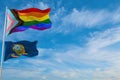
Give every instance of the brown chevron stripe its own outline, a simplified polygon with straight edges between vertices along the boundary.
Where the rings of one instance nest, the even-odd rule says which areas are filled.
[[[18,26],[23,25],[24,22],[20,19],[17,12],[13,9],[11,9],[11,11],[17,20],[18,22],[18,24],[13,28],[11,30],[8,34],[8,35],[11,34],[14,29]]]

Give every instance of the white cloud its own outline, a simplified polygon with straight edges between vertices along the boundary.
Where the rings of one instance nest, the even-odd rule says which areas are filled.
[[[59,8],[59,9],[55,11],[56,12],[49,17],[51,17],[52,25],[52,31],[50,31],[54,33],[55,32],[61,32],[61,27],[63,26],[60,26],[62,21],[62,19],[66,12],[66,9],[63,7]]]
[[[98,69],[92,70],[87,69],[85,70],[86,69],[82,70],[76,70],[78,69],[74,70],[72,69],[67,71],[57,70],[52,71],[51,73],[45,74],[44,73],[44,72],[37,70],[24,70],[18,69],[20,70],[16,69],[4,69],[3,75],[3,79],[8,80],[11,78],[13,78],[13,80],[17,80],[15,79],[19,80],[24,79],[28,80],[26,79],[32,80],[36,80],[40,79],[45,80],[81,80],[79,79],[84,80],[118,80],[120,79],[118,70],[117,72],[115,72],[112,70],[102,70],[104,71],[100,70],[96,70]],[[15,73],[19,73],[18,75]],[[11,74],[13,75],[8,75]],[[7,78],[6,76],[7,74]],[[109,75],[111,76],[108,76]]]
[[[46,79],[46,76],[41,73],[41,71],[38,70],[25,70],[26,69],[22,70],[22,69],[5,69],[3,70],[3,79],[5,79],[5,80],[9,80],[11,77],[13,80],[29,79],[29,80],[32,80],[35,79],[35,80],[42,79],[42,80],[45,80]],[[19,73],[18,75],[16,73]],[[5,75],[8,75],[7,77]],[[10,74],[12,74],[11,76]],[[9,76],[10,75],[10,76]]]
[[[59,8],[51,17],[53,22],[56,22],[62,19],[63,14],[64,16],[65,8],[63,7]],[[61,18],[60,19],[60,17],[61,17]]]
[[[111,12],[112,18],[113,23],[120,23],[120,16],[119,12],[120,14],[120,9],[119,7],[116,11],[115,10],[113,15]]]
[[[115,44],[115,43],[120,42],[120,36],[119,38],[120,31],[120,27],[115,27],[117,28],[113,28],[100,32],[95,32],[92,34],[90,39],[89,40],[89,41],[87,45],[91,47],[89,48],[93,51],[97,51],[96,50],[110,45]]]
[[[106,19],[108,21],[110,20],[108,19],[110,15],[108,14],[109,13],[104,10],[94,11],[86,10],[82,10],[80,11],[74,8],[72,12],[63,18],[63,25],[71,24],[76,26],[79,27],[85,26],[90,27],[92,27],[100,25],[106,23]]]
[[[45,3],[40,1],[38,2],[36,4],[35,3],[25,4],[24,6],[23,5],[20,7],[20,9],[26,9],[26,8],[36,7],[43,10],[45,9],[48,8],[48,4]],[[34,4],[35,4],[35,5]]]
[[[67,12],[66,8],[63,7],[63,10],[62,8],[58,9],[58,11],[54,14],[52,15],[53,19],[52,17],[53,24],[56,28],[53,29],[54,32],[62,33],[66,33],[64,34],[72,32],[75,30],[82,30],[84,28],[90,28],[88,29],[93,28],[91,29],[96,28],[101,28],[105,26],[105,27],[109,27],[109,25],[116,25],[120,23],[120,19],[119,18],[120,16],[119,11],[120,13],[120,8],[118,8],[114,10],[110,11],[106,9],[93,10],[85,9],[79,10],[75,8],[73,8],[71,12]]]
[[[64,78],[66,80],[68,79],[72,80],[77,79],[79,80],[80,78],[80,77],[84,79],[90,79],[95,80],[99,78],[99,80],[110,80],[110,79],[114,80],[119,80],[120,78],[119,76],[120,72],[119,63],[120,65],[120,55],[119,51],[110,51],[109,49],[103,48],[105,47],[113,45],[111,44],[115,44],[119,42],[120,42],[119,33],[120,35],[120,27],[115,27],[117,28],[113,28],[100,32],[94,33],[92,37],[88,40],[88,44],[83,48],[79,47],[73,47],[69,46],[70,48],[70,49],[65,51],[64,53],[60,52],[55,52],[53,49],[53,54],[56,53],[54,57],[52,58],[57,62],[52,64],[56,64],[62,65],[60,66],[66,70],[67,71],[58,71],[52,72],[58,75],[57,76]],[[77,66],[81,67],[83,66],[84,68],[84,65],[91,66],[93,67],[91,69],[90,66],[88,71],[83,69],[84,70],[80,70],[78,67],[78,72],[76,73],[75,69],[77,69]],[[70,65],[68,64],[74,65],[74,67],[69,67]],[[73,69],[73,73],[71,70],[71,69]],[[75,76],[71,76],[74,75],[75,73]],[[95,51],[92,50],[96,49],[95,50]],[[71,72],[69,72],[70,69]],[[91,74],[90,75],[90,76],[87,75]],[[80,74],[82,73],[83,75]]]
[[[40,9],[44,9],[48,8],[48,5],[42,2],[38,2],[38,5]]]
[[[30,8],[34,5],[30,4],[26,4],[24,7],[23,5],[19,8],[22,9]]]
[[[72,12],[64,17],[63,20],[63,25],[71,24],[77,26],[78,27],[82,27],[82,26],[90,28],[91,27],[95,27],[101,25],[107,24],[110,23],[110,24],[119,23],[120,21],[119,16],[120,18],[120,13],[119,15],[120,9],[119,8],[114,11],[109,12],[108,10],[82,10],[80,11],[75,8],[74,8]]]

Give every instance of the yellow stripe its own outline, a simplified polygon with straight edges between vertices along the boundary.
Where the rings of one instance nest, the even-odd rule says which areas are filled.
[[[25,22],[36,20],[37,21],[41,21],[45,20],[49,18],[49,15],[46,15],[42,17],[29,16],[19,16],[19,18]]]

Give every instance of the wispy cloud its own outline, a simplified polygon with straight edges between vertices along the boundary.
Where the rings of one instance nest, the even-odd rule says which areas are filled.
[[[60,12],[60,16],[58,13],[57,17],[56,15],[55,13],[53,16],[56,16],[55,18],[53,19],[60,19],[55,21],[59,22],[60,21],[59,25],[57,25],[58,27],[56,28],[56,32],[67,33],[73,32],[72,31],[77,29],[78,30],[84,29],[89,28],[87,29],[98,28],[103,28],[101,27],[105,28],[102,26],[109,27],[109,25],[116,25],[120,23],[120,18],[119,18],[120,16],[119,11],[120,13],[120,8],[118,7],[117,9],[110,11],[106,9],[102,9],[94,10],[85,9],[79,10],[75,8],[72,9],[72,11],[66,14],[65,10],[66,11],[67,11],[64,7],[64,10],[60,10],[59,12]],[[64,15],[61,16],[61,14],[62,14]],[[72,27],[69,27],[70,26]]]
[[[108,22],[109,18],[108,20],[109,16],[108,13],[104,10],[93,11],[89,10],[82,10],[80,11],[74,8],[72,12],[64,17],[62,20],[63,20],[63,25],[71,24],[76,26],[79,27],[85,26],[88,27],[93,27],[106,23],[105,21],[107,20]]]
[[[54,22],[55,23],[60,21],[58,20],[61,20],[63,16],[66,11],[64,7],[62,7],[58,9],[51,17]]]
[[[85,47],[74,46],[69,46],[69,48],[65,49],[64,53],[59,51],[57,51],[53,49],[48,50],[46,49],[40,49],[40,54],[42,55],[38,56],[42,58],[41,56],[45,55],[46,52],[49,52],[48,56],[53,56],[46,59],[44,60],[43,58],[40,62],[40,59],[36,59],[35,61],[38,61],[37,67],[38,65],[49,66],[50,71],[49,72],[50,75],[49,76],[46,76],[50,79],[54,80],[57,78],[65,80],[75,80],[73,79],[79,80],[80,78],[85,79],[90,79],[95,80],[99,78],[101,80],[105,80],[114,79],[118,80],[120,78],[118,74],[120,74],[119,71],[120,71],[119,64],[119,55],[120,57],[119,51],[109,51],[109,49],[103,48],[109,46],[110,46],[115,43],[120,42],[119,35],[120,29],[118,26],[117,28],[113,28],[106,30],[102,32],[93,33],[93,35],[89,38],[88,42]],[[34,61],[28,60],[30,61],[26,63],[33,64],[34,64]],[[83,68],[82,70],[82,66],[86,67],[90,67],[86,69]],[[50,77],[51,74],[55,76]],[[92,50],[96,49],[95,50],[95,51]],[[70,66],[73,65],[72,67]],[[47,67],[45,68],[48,69]],[[102,44],[103,43],[105,44]],[[65,71],[62,71],[63,70]]]
[[[91,27],[95,27],[101,25],[107,24],[110,23],[111,24],[115,23],[119,23],[120,21],[119,16],[120,18],[120,13],[119,15],[120,9],[119,8],[115,10],[110,12],[111,11],[105,10],[89,10],[85,9],[87,10],[82,10],[80,11],[75,8],[74,8],[72,12],[64,17],[63,20],[63,24],[65,25],[70,24],[74,25],[78,27],[82,27],[82,26],[90,28]]]
[[[40,9],[44,9],[48,8],[48,4],[42,3],[44,2],[39,2],[38,5]]]
[[[101,70],[97,68],[98,69],[92,70],[87,69],[85,70],[76,70],[78,69],[74,70],[72,69],[67,71],[57,70],[52,71],[51,73],[45,74],[44,75],[44,71],[36,70],[31,70],[33,71],[28,70],[24,70],[18,69],[20,70],[14,69],[4,69],[3,75],[3,79],[8,80],[10,79],[8,78],[13,78],[13,80],[29,79],[30,80],[36,79],[49,80],[62,80],[60,79],[65,80],[75,80],[73,79],[78,80],[87,80],[85,79],[89,80],[87,79],[92,80],[97,80],[95,79],[100,80],[115,80],[113,79],[118,80],[120,79],[119,74],[119,72],[117,71],[107,69],[109,70]],[[14,73],[19,73],[19,75],[10,75],[7,74],[16,74]],[[7,78],[5,75],[8,75]]]
[[[120,27],[115,27],[117,28],[113,28],[100,32],[95,32],[92,34],[90,39],[89,40],[88,44],[86,45],[90,46],[91,50],[95,51],[95,50],[106,47],[107,46],[114,44],[118,42],[120,42],[120,36],[119,38],[120,31]]]
[[[41,2],[33,3],[35,2],[27,4],[26,6],[26,3],[23,7],[23,5],[19,8],[22,9],[34,7],[36,7],[40,9],[44,9],[48,8],[48,4],[45,3],[40,1]],[[35,4],[37,5],[34,5]]]

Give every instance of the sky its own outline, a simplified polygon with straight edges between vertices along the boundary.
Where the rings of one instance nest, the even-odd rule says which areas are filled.
[[[0,31],[0,48],[2,44],[3,27],[4,25],[5,8],[6,6],[11,9],[24,9],[32,7],[35,7],[41,9],[51,8],[50,17],[50,18],[52,22],[52,28],[42,31],[40,31],[29,29],[23,32],[14,33],[9,36],[8,36],[4,39],[7,41],[15,41],[13,42],[24,40],[33,41],[38,40],[37,48],[39,52],[39,55],[35,57],[31,58],[28,58],[23,56],[19,57],[21,58],[11,59],[5,62],[3,62],[3,69],[2,80],[120,80],[120,48],[119,50],[120,44],[120,0],[0,0],[0,26],[1,24]]]

